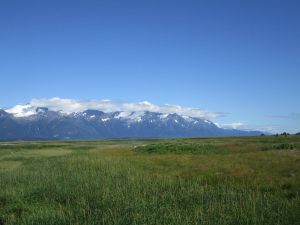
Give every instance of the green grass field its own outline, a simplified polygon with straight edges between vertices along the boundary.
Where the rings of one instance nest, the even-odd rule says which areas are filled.
[[[289,225],[300,224],[300,136],[259,137],[195,139],[125,140],[79,141],[45,142],[0,142],[0,225],[94,225],[109,225],[114,224],[123,225],[170,225],[203,224],[238,225],[247,224],[268,225],[284,224]]]

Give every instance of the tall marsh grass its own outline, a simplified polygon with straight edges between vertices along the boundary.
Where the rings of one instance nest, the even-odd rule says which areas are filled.
[[[191,143],[179,145],[171,142],[162,144],[155,143],[135,148],[133,152],[131,147],[121,148],[119,142],[115,148],[98,147],[96,142],[94,148],[74,148],[74,143],[70,146],[64,146],[56,151],[68,149],[65,155],[53,155],[53,150],[49,156],[43,154],[37,155],[30,161],[14,160],[21,162],[19,166],[9,170],[0,170],[0,224],[9,225],[133,225],[194,225],[198,224],[213,225],[221,224],[226,225],[244,224],[271,225],[277,224],[288,225],[299,224],[300,220],[299,171],[299,156],[287,156],[290,163],[286,168],[293,168],[295,177],[285,177],[278,172],[270,171],[248,157],[248,154],[230,153],[230,149],[224,151],[225,147],[215,146],[211,144]],[[188,160],[181,162],[190,167],[177,167],[177,163],[167,165],[168,170],[153,171],[154,163],[160,163],[168,156],[168,151],[180,153],[177,157],[183,157],[186,150]],[[224,156],[224,166],[230,173],[201,172],[197,173],[193,172],[195,162],[208,164],[214,167]],[[245,157],[240,161],[246,166],[252,166],[258,174],[251,173],[251,176],[235,176],[235,166],[238,157]],[[260,151],[260,146],[256,152],[249,153],[250,157],[254,154],[257,159],[263,156],[282,163],[277,165],[284,165],[279,156]],[[191,176],[169,175],[171,169],[181,170],[181,168],[191,172]],[[273,182],[273,177],[283,177],[283,184]],[[254,181],[255,176],[262,176],[266,180]],[[148,160],[149,155],[144,152],[150,152],[152,158]],[[0,163],[8,159],[7,158],[0,158]],[[34,148],[35,154],[39,153]],[[207,152],[213,151],[214,155]],[[18,150],[15,154],[20,154]],[[69,153],[70,148],[73,152]]]

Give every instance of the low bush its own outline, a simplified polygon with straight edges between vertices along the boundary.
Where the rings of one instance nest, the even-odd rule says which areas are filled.
[[[155,144],[151,144],[140,146],[139,146],[133,149],[137,152],[148,153],[156,153],[161,154],[168,153],[183,154],[187,153],[188,154],[200,154],[221,153],[225,153],[229,152],[225,149],[221,147],[209,144],[197,143],[157,143]]]
[[[267,146],[265,146],[261,149],[265,151],[268,150],[290,150],[295,149],[295,145],[292,143],[280,143],[276,144],[274,144]]]

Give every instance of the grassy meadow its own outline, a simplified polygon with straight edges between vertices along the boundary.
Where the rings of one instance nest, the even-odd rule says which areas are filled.
[[[0,142],[0,225],[140,225],[187,225],[206,224],[237,225],[250,224],[289,225],[300,224],[300,136],[237,137],[190,139],[159,139],[76,141],[36,142]]]

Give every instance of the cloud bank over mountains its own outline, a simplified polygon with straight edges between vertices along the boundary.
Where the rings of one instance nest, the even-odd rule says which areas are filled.
[[[226,114],[218,112],[212,112],[202,109],[169,104],[157,105],[147,101],[137,102],[130,102],[109,100],[105,99],[101,100],[83,100],[69,99],[56,97],[54,98],[32,99],[29,103],[16,105],[4,110],[7,112],[14,115],[14,117],[25,117],[37,114],[37,109],[40,107],[45,107],[52,111],[58,111],[64,114],[67,114],[83,112],[90,109],[102,111],[106,113],[120,111],[122,116],[129,116],[133,112],[138,114],[146,111],[167,114],[173,114],[175,113],[181,116],[193,117],[195,118],[206,119],[211,121],[220,128],[231,129],[236,129],[249,131],[254,130],[259,130],[272,133],[276,133],[279,128],[272,125],[264,126],[258,126],[260,125],[253,126],[247,123],[239,121],[235,121],[231,123],[217,123],[216,120],[220,117],[226,115]]]
[[[138,103],[130,102],[121,102],[110,100],[84,100],[66,99],[55,97],[56,98],[44,99],[33,99],[27,104],[21,105],[17,105],[4,111],[13,114],[17,117],[21,117],[28,116],[36,114],[36,109],[39,107],[46,107],[50,110],[57,111],[67,114],[78,112],[82,112],[89,109],[98,110],[105,112],[113,112],[117,111],[130,112],[141,112],[146,111],[162,113],[170,114],[175,113],[182,116],[186,116],[207,119],[213,119],[221,115],[221,113],[215,112],[211,112],[201,109],[168,104],[160,105],[153,104],[147,101],[137,102]]]

